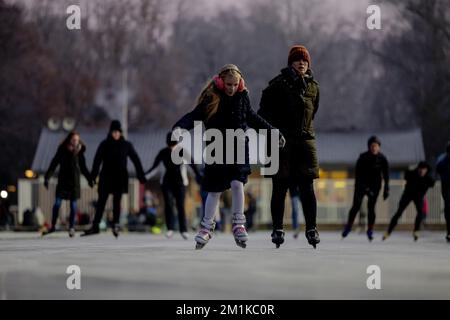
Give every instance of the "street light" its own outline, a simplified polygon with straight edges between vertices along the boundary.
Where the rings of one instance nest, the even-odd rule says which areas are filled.
[[[25,171],[25,177],[29,179],[35,178],[36,176],[35,172],[30,169],[29,169]]]
[[[6,190],[2,190],[0,193],[0,197],[3,199],[6,199],[8,196],[8,192]]]

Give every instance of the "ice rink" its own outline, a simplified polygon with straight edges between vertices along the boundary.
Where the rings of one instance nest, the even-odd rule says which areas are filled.
[[[287,233],[285,243],[279,250],[270,242],[270,231],[259,231],[251,234],[247,249],[237,247],[231,234],[217,234],[204,249],[196,251],[192,233],[190,240],[183,240],[179,234],[168,240],[162,235],[124,233],[116,240],[110,232],[94,236],[69,238],[64,231],[42,238],[36,233],[0,232],[0,299],[259,299],[450,299],[450,245],[444,241],[445,232],[424,232],[418,242],[414,242],[410,232],[396,232],[384,243],[379,231],[374,241],[370,244],[364,234],[352,233],[343,241],[338,232],[324,231],[320,233],[322,241],[316,250],[308,245],[303,234],[295,241],[291,233]],[[65,286],[69,275],[66,271],[69,265],[78,265],[81,271],[81,290],[70,290]],[[377,265],[380,269],[381,289],[367,289],[367,279],[372,275],[367,273],[369,265]]]

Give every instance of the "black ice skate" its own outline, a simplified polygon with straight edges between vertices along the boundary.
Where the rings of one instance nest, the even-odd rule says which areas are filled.
[[[50,229],[42,231],[41,236],[43,237],[47,235],[55,232],[55,229],[56,228],[52,227]]]
[[[119,237],[119,232],[120,230],[119,225],[114,225],[112,228],[112,232],[116,239]]]
[[[281,229],[277,230],[273,230],[272,235],[271,233],[272,241],[276,246],[276,248],[279,248],[281,244],[285,243],[284,242],[284,238],[285,232]]]
[[[319,234],[316,228],[305,231],[305,234],[309,244],[312,245],[316,250],[316,245],[321,242],[320,241]]]
[[[84,236],[88,236],[98,234],[100,233],[99,228],[98,226],[94,226],[94,224],[91,228],[85,231],[84,232],[81,236],[83,237]]]

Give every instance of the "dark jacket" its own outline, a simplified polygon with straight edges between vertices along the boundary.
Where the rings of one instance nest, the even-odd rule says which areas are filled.
[[[439,175],[441,180],[442,188],[450,188],[450,157],[446,155],[438,163],[436,169],[436,171]]]
[[[226,129],[241,129],[245,131],[250,127],[256,129],[274,129],[271,125],[259,116],[251,107],[248,93],[245,89],[243,92],[238,92],[231,97],[220,91],[220,102],[216,113],[206,120],[206,108],[209,102],[207,98],[196,106],[194,110],[182,117],[172,128],[179,127],[190,131],[194,125],[194,121],[202,121],[205,125],[206,129],[216,128],[226,137]],[[226,164],[226,159],[225,157],[227,153],[225,139],[223,142],[223,164],[206,164],[203,185],[204,191],[215,192],[221,192],[229,188],[231,180],[238,180],[246,184],[248,175],[251,173],[249,161],[249,155],[248,138],[246,138],[245,145],[245,163],[241,164]],[[237,144],[235,144],[235,156],[237,149]]]
[[[80,173],[82,173],[88,181],[91,181],[91,177],[86,165],[85,156],[84,156],[86,148],[84,145],[80,145],[80,150],[77,152],[72,152],[64,145],[60,145],[57,150],[56,154],[55,154],[45,175],[45,180],[48,181],[53,174],[59,164],[58,182],[55,196],[67,200],[74,200],[80,198]]]
[[[434,186],[435,182],[431,175],[430,170],[428,170],[427,174],[423,177],[420,176],[417,168],[413,170],[406,170],[405,175],[406,184],[404,192],[410,196],[415,199],[422,199],[425,195],[428,189]]]
[[[145,183],[145,177],[140,160],[132,144],[122,137],[118,140],[114,140],[109,134],[107,138],[101,142],[98,148],[93,162],[92,175],[94,181],[97,177],[101,166],[98,189],[100,193],[128,193],[128,181],[127,158],[129,157],[135,166],[137,177],[141,183]]]
[[[370,190],[371,192],[378,193],[380,190],[383,178],[385,184],[384,188],[385,192],[389,190],[389,165],[387,159],[381,152],[376,155],[373,154],[369,151],[360,154],[356,164],[355,179],[355,188],[362,190]]]
[[[281,70],[280,74],[269,82],[269,86],[263,90],[260,106],[258,113],[272,125],[280,130],[286,140],[286,144],[284,148],[280,150],[280,171],[274,176],[280,178],[301,177],[305,177],[313,179],[318,178],[319,167],[315,142],[315,135],[313,123],[314,118],[319,106],[319,84],[314,78],[310,69],[304,77],[298,76],[293,68],[289,67]]]

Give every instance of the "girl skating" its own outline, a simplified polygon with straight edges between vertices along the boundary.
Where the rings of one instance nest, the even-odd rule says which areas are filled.
[[[218,129],[225,136],[226,129],[241,129],[245,130],[249,127],[257,129],[275,129],[262,118],[255,113],[251,107],[249,97],[245,85],[242,73],[235,65],[229,64],[224,66],[214,78],[210,81],[202,91],[194,110],[184,116],[175,124],[174,128],[192,129],[195,121],[202,121],[207,129]],[[244,214],[244,186],[250,173],[248,142],[246,139],[245,144],[245,163],[241,164],[236,163],[226,164],[225,158],[223,164],[215,163],[205,165],[203,187],[208,193],[205,206],[205,214],[201,222],[201,228],[195,238],[197,250],[201,248],[211,239],[215,226],[214,217],[218,208],[220,197],[223,191],[231,188],[233,217],[232,222],[232,230],[235,241],[238,246],[245,248],[248,236],[245,226],[246,220]],[[233,150],[226,150],[223,145],[223,155]],[[281,144],[284,139],[281,137]]]
[[[48,190],[48,183],[55,170],[59,165],[58,183],[56,188],[55,201],[52,213],[52,220],[50,229],[43,232],[43,236],[54,232],[56,225],[62,200],[70,200],[69,231],[69,236],[72,237],[75,235],[75,218],[77,207],[77,201],[80,197],[80,172],[84,175],[92,188],[93,184],[90,174],[87,168],[84,154],[86,150],[85,146],[82,142],[78,133],[74,131],[69,133],[62,143],[61,143],[56,152],[45,175],[44,185]]]

